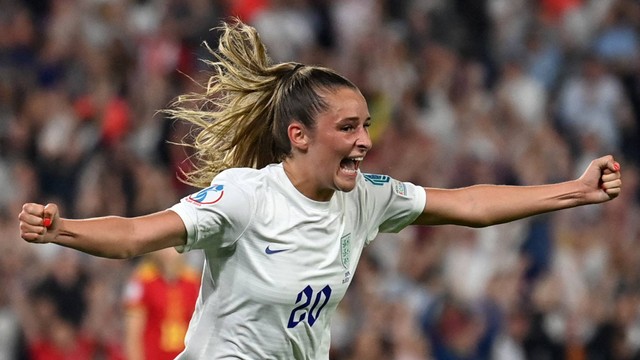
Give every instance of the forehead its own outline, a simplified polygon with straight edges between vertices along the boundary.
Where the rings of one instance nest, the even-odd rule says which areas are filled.
[[[323,115],[327,116],[335,121],[339,121],[343,119],[350,118],[365,120],[369,118],[368,106],[364,97],[359,90],[345,87],[332,91],[328,91],[322,94],[323,99],[328,106],[326,111]]]

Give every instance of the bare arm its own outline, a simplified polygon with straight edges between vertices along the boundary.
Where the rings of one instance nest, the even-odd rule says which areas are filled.
[[[186,230],[182,221],[178,215],[172,211],[167,210],[140,217],[130,218],[112,216],[78,220],[60,218],[56,204],[44,205],[29,203],[24,205],[22,211],[19,216],[21,236],[24,240],[34,243],[54,243],[94,255],[109,258],[128,258],[164,248],[186,244]],[[49,227],[45,226],[45,221],[51,221]]]
[[[426,225],[453,224],[480,227],[507,222],[542,213],[583,205],[605,202],[618,196],[621,189],[621,179],[619,166],[611,156],[606,156],[593,161],[579,179],[555,184],[532,186],[480,185],[456,189],[446,189],[426,188],[427,200],[423,214],[416,219],[413,224]]]

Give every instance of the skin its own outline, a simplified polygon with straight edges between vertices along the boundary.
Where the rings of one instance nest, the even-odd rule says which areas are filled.
[[[284,170],[296,188],[303,194],[309,198],[318,201],[329,201],[335,191],[342,191],[349,192],[355,188],[357,173],[344,172],[339,163],[345,158],[352,157],[364,157],[372,145],[368,130],[371,121],[366,101],[360,92],[347,88],[342,88],[333,93],[326,92],[321,95],[331,105],[327,111],[319,115],[316,122],[316,128],[312,130],[306,128],[298,122],[294,122],[289,126],[288,131],[293,150],[292,155],[284,161]]]
[[[126,309],[125,324],[125,350],[128,360],[145,360],[143,341],[145,329],[147,321],[147,311],[141,307],[132,307]],[[185,267],[184,259],[180,254],[172,249],[167,248],[147,255],[153,260],[160,270],[163,278],[168,282],[173,282],[179,277],[181,270]]]
[[[144,330],[147,319],[146,312],[142,309],[130,309],[126,311],[125,318],[125,351],[129,360],[144,360],[144,351],[143,344]]]
[[[622,187],[620,167],[612,156],[608,155],[592,161],[581,177],[575,180],[554,184],[534,186],[479,185],[456,189],[426,188],[427,200],[423,213],[413,222],[417,225],[457,224],[473,227],[481,227],[510,221],[542,213],[588,204],[602,203],[618,196]],[[329,105],[328,111],[318,115],[315,129],[308,129],[295,120],[287,129],[293,152],[284,162],[285,172],[297,189],[306,196],[317,201],[328,201],[335,191],[351,191],[355,187],[356,175],[341,168],[341,163],[345,158],[365,156],[371,145],[368,129],[370,118],[365,99],[358,90],[342,88],[332,92],[325,92],[321,94]],[[168,210],[136,218],[126,218],[113,216],[80,220],[62,219],[55,204],[44,205],[29,203],[24,205],[19,217],[21,237],[28,242],[39,243],[52,242],[98,256],[113,258],[128,258],[168,247],[183,245],[186,241],[186,230],[178,215]],[[47,228],[42,224],[45,218],[52,219],[51,225]]]

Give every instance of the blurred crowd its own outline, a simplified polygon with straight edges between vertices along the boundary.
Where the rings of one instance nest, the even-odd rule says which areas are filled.
[[[455,187],[481,183],[532,185],[576,179],[593,158],[612,153],[621,164],[624,184],[622,196],[610,203],[572,209],[483,229],[447,226],[423,228],[410,227],[397,234],[382,234],[364,251],[354,281],[333,322],[331,360],[640,359],[640,1],[631,0],[0,0],[0,359],[51,359],[52,349],[68,349],[66,359],[124,359],[125,288],[141,259],[108,261],[56,246],[27,244],[19,238],[17,215],[23,202],[57,202],[65,217],[90,217],[110,214],[133,216],[167,208],[194,189],[180,182],[181,170],[189,169],[188,149],[171,144],[189,136],[189,129],[159,113],[178,95],[196,90],[207,77],[205,42],[216,46],[216,25],[229,16],[237,16],[258,29],[273,61],[295,61],[332,67],[358,84],[370,103],[374,147],[362,169],[426,186]],[[184,255],[190,266],[200,269],[200,256]]]

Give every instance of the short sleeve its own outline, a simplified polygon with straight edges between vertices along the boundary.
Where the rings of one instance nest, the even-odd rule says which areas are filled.
[[[239,186],[223,172],[215,178],[210,186],[195,193],[185,197],[181,201],[170,208],[180,216],[184,223],[187,231],[187,244],[176,247],[177,251],[182,253],[194,249],[218,249],[232,246],[242,234],[250,222],[255,208],[251,195],[244,189]]]
[[[369,214],[372,225],[368,239],[370,241],[376,236],[378,232],[389,233],[396,233],[412,223],[424,210],[426,199],[426,193],[423,187],[418,186],[408,182],[402,182],[385,175],[363,174],[364,180],[364,189],[366,194],[364,207]]]

